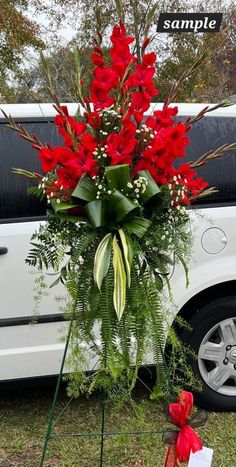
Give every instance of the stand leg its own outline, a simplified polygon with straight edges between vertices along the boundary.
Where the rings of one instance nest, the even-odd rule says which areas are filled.
[[[40,467],[44,467],[43,466],[46,454],[48,444],[51,434],[53,422],[54,415],[60,387],[61,381],[62,379],[64,366],[70,340],[73,322],[74,320],[74,316],[72,316],[70,324],[66,342],[65,346],[62,360],[59,374],[55,391],[49,419],[48,426],[45,438],[43,450],[41,459],[40,463]]]
[[[104,438],[105,420],[105,406],[106,402],[105,398],[105,394],[103,394],[102,405],[102,415],[101,432],[101,436],[100,453],[100,462],[99,467],[103,467],[103,460],[104,442]]]

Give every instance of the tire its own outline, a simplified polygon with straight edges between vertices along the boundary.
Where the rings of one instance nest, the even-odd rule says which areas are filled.
[[[200,307],[189,321],[192,328],[191,332],[185,331],[181,337],[195,352],[198,360],[190,361],[194,374],[199,377],[202,384],[202,392],[195,392],[195,400],[198,405],[208,410],[225,411],[236,411],[236,295],[217,299],[206,305]]]

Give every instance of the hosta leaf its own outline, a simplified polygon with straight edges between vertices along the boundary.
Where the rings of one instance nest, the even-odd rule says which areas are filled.
[[[111,240],[112,234],[110,233],[105,236],[104,237],[99,244],[95,254],[94,263],[94,278],[95,282],[100,290],[101,290],[102,283],[104,278],[108,272],[109,266],[110,266],[111,252]]]
[[[127,281],[128,287],[130,287],[131,281],[131,268],[133,257],[133,250],[132,241],[130,237],[126,234],[124,232],[121,228],[119,231],[123,252],[123,256],[124,256],[126,270],[127,276]]]
[[[124,264],[121,250],[119,246],[115,234],[113,240],[113,258],[114,280],[114,286],[113,299],[114,307],[119,321],[123,314],[125,306],[126,296],[126,273]]]

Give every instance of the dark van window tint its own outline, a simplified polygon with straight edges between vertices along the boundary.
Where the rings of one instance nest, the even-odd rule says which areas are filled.
[[[40,169],[40,162],[37,157],[38,151],[34,150],[29,143],[23,140],[14,132],[8,128],[4,123],[0,122],[0,219],[14,219],[27,218],[45,215],[46,204],[33,196],[27,195],[27,188],[32,185],[32,181],[28,180],[23,177],[12,173],[12,167],[23,168],[27,170],[42,173]],[[59,144],[59,138],[56,129],[53,124],[45,122],[21,122],[29,133],[35,133],[42,142],[49,142],[53,145]]]
[[[190,138],[190,143],[186,151],[187,157],[187,161],[194,161],[210,149],[216,149],[226,143],[236,143],[236,118],[224,117],[206,117],[206,118],[194,124],[188,134]],[[197,170],[198,175],[203,177],[209,184],[209,186],[215,186],[219,191],[215,194],[198,201],[202,203],[214,203],[236,201],[236,151],[232,151],[217,159],[211,161]],[[179,158],[178,165],[182,162]]]

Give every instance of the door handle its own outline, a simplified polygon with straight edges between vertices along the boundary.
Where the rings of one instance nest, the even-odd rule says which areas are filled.
[[[0,247],[0,255],[4,255],[5,254],[8,252],[8,248],[4,247]]]

